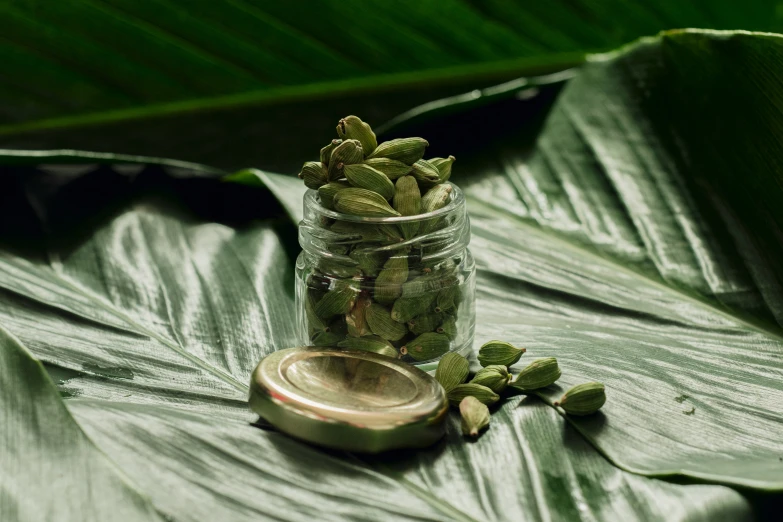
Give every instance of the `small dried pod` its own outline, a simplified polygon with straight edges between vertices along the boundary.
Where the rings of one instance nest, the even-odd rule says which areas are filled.
[[[429,144],[425,139],[416,137],[404,138],[395,139],[380,143],[374,151],[368,155],[368,159],[381,158],[386,158],[398,161],[408,165],[412,165],[423,157],[426,148]]]
[[[420,186],[426,190],[440,183],[439,170],[428,161],[423,159],[420,159],[411,166],[412,170],[410,175],[417,181]]]
[[[448,352],[451,343],[449,338],[446,335],[432,332],[419,335],[405,345],[408,355],[417,361],[424,361],[434,359]]]
[[[376,245],[369,243],[359,248],[355,248],[349,253],[349,257],[357,262],[358,266],[364,275],[369,277],[373,277],[377,276],[387,259],[388,252],[378,250]]]
[[[459,284],[452,284],[439,291],[436,301],[436,311],[445,312],[457,308],[461,295],[461,290]]]
[[[444,183],[449,180],[452,170],[452,166],[456,158],[454,156],[450,156],[447,158],[432,158],[428,160],[432,165],[438,169],[439,175],[440,183]]]
[[[318,188],[319,199],[322,206],[328,209],[334,209],[334,198],[339,191],[350,188],[352,186],[346,182],[340,181],[332,181]]]
[[[430,308],[437,294],[430,293],[414,297],[401,297],[394,302],[392,310],[392,318],[397,322],[406,323],[415,317],[427,312]]]
[[[364,157],[362,147],[358,140],[344,140],[333,149],[328,164],[328,177],[329,181],[334,181],[343,177],[343,169],[345,165],[358,163],[362,162]]]
[[[337,346],[341,348],[365,351],[371,352],[393,358],[399,358],[399,354],[395,348],[388,341],[376,336],[369,336],[367,337],[349,337],[337,343]]]
[[[315,331],[323,331],[327,329],[327,324],[315,313],[315,304],[316,300],[312,294],[308,292],[305,299],[305,313],[309,328]]]
[[[415,317],[408,322],[408,329],[414,334],[419,335],[424,333],[436,331],[436,329],[443,323],[443,314],[435,312],[427,313]]]
[[[334,332],[328,331],[320,331],[314,333],[311,338],[311,342],[313,346],[324,347],[330,347],[337,346],[339,342],[344,339],[344,335]]]
[[[425,193],[422,199],[422,213],[428,213],[443,208],[450,201],[451,193],[453,190],[452,186],[448,184],[439,184],[436,185]]]
[[[380,157],[365,160],[364,164],[368,165],[383,173],[392,180],[395,180],[410,173],[413,168],[409,165],[402,162],[387,158]]]
[[[332,287],[316,304],[314,308],[315,315],[323,319],[329,319],[336,315],[343,315],[347,313],[351,310],[358,295],[358,289],[354,281],[334,280]]]
[[[347,327],[348,335],[352,337],[361,337],[370,335],[371,333],[366,321],[366,312],[372,301],[369,297],[363,296],[357,297],[357,299],[352,309],[345,317]]]
[[[421,208],[421,194],[417,181],[411,176],[402,176],[396,182],[396,189],[393,200],[393,208],[399,212],[401,216],[408,216],[419,215]],[[409,239],[415,236],[419,227],[419,222],[416,221],[408,223],[400,223],[398,226],[404,238]]]
[[[590,415],[596,412],[603,406],[606,401],[605,388],[603,384],[598,382],[590,382],[577,385],[571,388],[563,395],[559,401],[554,402],[554,406],[559,406],[569,414],[580,416]]]
[[[329,230],[335,234],[339,234],[345,237],[334,240],[353,244],[363,242],[383,242],[387,240],[387,235],[377,225],[351,222],[347,221],[337,221],[330,226]]]
[[[520,372],[517,377],[510,385],[523,390],[534,390],[548,386],[556,382],[561,376],[561,371],[555,357],[550,357],[536,360],[531,363]]]
[[[322,162],[311,162],[313,161],[304,163],[304,164],[299,174],[299,178],[304,180],[306,186],[311,189],[317,190],[328,182],[327,171]]]
[[[469,362],[465,357],[453,352],[448,352],[440,360],[436,369],[435,378],[447,392],[457,385],[462,384],[466,381],[469,374]]]
[[[501,365],[490,365],[478,371],[470,382],[488,387],[496,393],[500,393],[505,390],[512,378],[512,376],[506,367]]]
[[[359,216],[376,217],[399,216],[399,213],[392,208],[383,196],[375,192],[369,190],[358,188],[349,188],[338,191],[333,198],[334,205],[334,209],[339,212]]]
[[[462,400],[466,397],[474,397],[483,404],[489,406],[499,401],[500,396],[487,387],[482,385],[471,383],[466,383],[455,386],[447,392],[447,397],[452,407],[458,407]]]
[[[458,332],[456,321],[456,317],[450,316],[445,319],[442,323],[435,331],[438,333],[442,333],[448,336],[451,340],[455,340],[457,336]]]
[[[461,427],[463,435],[477,438],[480,432],[489,426],[490,420],[490,414],[487,406],[473,396],[467,396],[459,403],[459,407],[461,418]]]
[[[510,366],[517,363],[526,350],[525,348],[517,348],[509,343],[502,341],[494,340],[488,342],[481,346],[478,356],[479,363],[484,367],[492,365],[497,365]]]
[[[377,303],[373,303],[366,309],[366,321],[372,333],[384,339],[392,341],[396,341],[403,338],[407,333],[407,328],[402,324],[393,320],[388,309],[382,305]]]
[[[377,146],[377,141],[376,136],[370,125],[364,122],[357,116],[351,115],[339,120],[337,127],[337,133],[340,138],[358,140],[361,144],[365,155],[371,154]]]
[[[334,148],[342,143],[343,139],[334,139],[327,145],[320,150],[320,162],[328,168],[332,152]]]
[[[362,163],[351,165],[344,165],[343,172],[345,177],[352,186],[365,189],[379,194],[387,200],[391,200],[395,193],[395,188],[394,184],[386,175],[370,166]]]
[[[400,297],[402,290],[402,284],[407,280],[409,271],[408,266],[408,257],[404,254],[396,255],[388,259],[379,273],[375,281],[374,288],[374,298],[380,303],[388,305],[393,303]]]

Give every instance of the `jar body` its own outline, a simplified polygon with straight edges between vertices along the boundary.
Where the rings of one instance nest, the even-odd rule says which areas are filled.
[[[475,263],[467,247],[470,236],[469,221],[461,193],[455,187],[451,203],[435,213],[403,218],[363,218],[335,213],[321,207],[314,192],[305,194],[304,218],[299,227],[299,237],[303,250],[296,262],[296,301],[298,338],[302,345],[327,346],[371,351],[417,364],[435,361],[450,350],[466,355],[472,348],[475,323]]]

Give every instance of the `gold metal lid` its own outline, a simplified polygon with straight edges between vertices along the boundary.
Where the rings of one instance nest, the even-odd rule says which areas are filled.
[[[300,347],[277,351],[261,360],[251,378],[250,404],[252,409],[280,431],[311,443],[342,450],[371,453],[406,447],[424,447],[432,444],[443,436],[448,405],[444,390],[434,378],[410,364],[369,352],[316,347]]]

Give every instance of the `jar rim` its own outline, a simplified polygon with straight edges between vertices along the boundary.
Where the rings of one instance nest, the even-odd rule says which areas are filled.
[[[369,224],[392,224],[414,222],[437,217],[448,213],[464,205],[465,199],[464,194],[457,185],[447,182],[448,185],[452,187],[451,197],[449,203],[440,209],[427,213],[408,216],[368,217],[342,213],[331,210],[324,207],[317,201],[318,191],[309,188],[305,193],[304,198],[304,205],[325,217],[341,221],[355,222]]]

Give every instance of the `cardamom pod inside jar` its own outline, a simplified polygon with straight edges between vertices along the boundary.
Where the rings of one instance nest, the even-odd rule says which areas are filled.
[[[475,263],[469,250],[470,226],[463,194],[455,184],[447,183],[438,186],[448,200],[444,207],[428,213],[406,216],[382,217],[364,217],[335,211],[319,192],[309,189],[304,197],[304,217],[299,226],[299,241],[303,250],[297,260],[296,271],[297,320],[299,341],[302,345],[329,346],[370,351],[418,364],[435,361],[450,350],[467,355],[473,343],[475,319]]]

